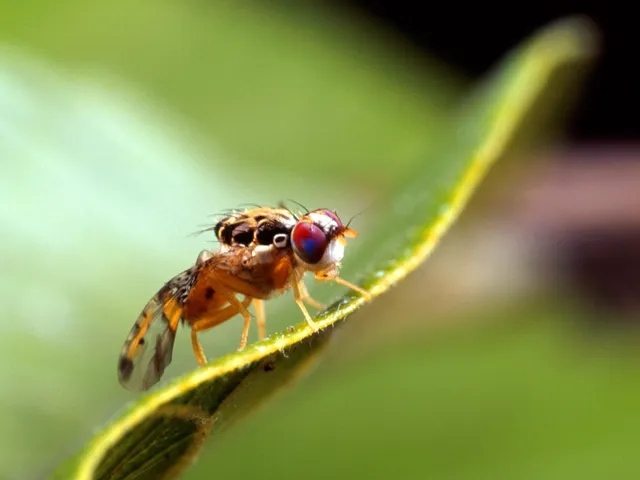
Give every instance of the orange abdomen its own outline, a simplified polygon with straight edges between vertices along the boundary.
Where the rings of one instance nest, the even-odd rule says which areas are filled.
[[[207,281],[207,276],[201,275],[195,283],[186,300],[183,309],[183,316],[184,320],[190,323],[202,317],[211,315],[225,306],[228,302],[224,295],[219,294],[213,285]]]

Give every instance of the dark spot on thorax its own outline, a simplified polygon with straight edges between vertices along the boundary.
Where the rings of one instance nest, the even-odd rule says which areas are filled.
[[[290,235],[291,229],[279,222],[265,220],[259,224],[257,230],[256,234],[256,238],[257,242],[261,245],[271,245],[275,236],[276,235],[282,233],[288,236]]]
[[[234,228],[232,232],[232,236],[233,242],[240,245],[247,246],[253,242],[255,230],[252,226],[247,223],[243,223],[238,225]]]
[[[215,290],[211,287],[207,287],[205,291],[205,297],[206,299],[210,299],[214,296],[215,292]]]

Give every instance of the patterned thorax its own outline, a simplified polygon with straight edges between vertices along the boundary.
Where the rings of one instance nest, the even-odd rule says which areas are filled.
[[[278,234],[285,234],[288,238],[296,222],[296,218],[289,210],[280,208],[256,208],[228,216],[220,220],[214,228],[217,237],[223,247],[240,245],[245,246],[271,245]]]

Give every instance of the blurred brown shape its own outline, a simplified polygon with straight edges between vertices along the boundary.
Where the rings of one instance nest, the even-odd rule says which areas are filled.
[[[358,342],[363,345],[388,341],[390,336],[403,334],[417,328],[466,328],[468,322],[491,321],[494,309],[535,302],[569,298],[578,304],[581,319],[594,324],[610,326],[631,324],[640,327],[640,147],[599,146],[574,148],[538,154],[490,176],[470,207],[424,265],[411,275],[400,289],[394,289],[378,301],[372,319],[366,308],[354,316],[366,318],[367,335],[363,335],[360,321],[347,327],[350,349]]]
[[[524,230],[538,238],[553,269],[587,304],[594,308],[598,319],[608,318],[640,320],[640,208],[640,147],[600,147],[576,149],[551,159],[526,174],[512,205],[513,220]],[[603,317],[599,314],[607,312],[617,314]]]

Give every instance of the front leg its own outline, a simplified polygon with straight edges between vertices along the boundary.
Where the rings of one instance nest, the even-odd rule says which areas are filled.
[[[368,301],[372,300],[372,295],[368,292],[360,287],[339,277],[336,277],[331,280],[339,284],[347,287],[359,293]]]
[[[298,283],[300,290],[300,300],[310,305],[319,310],[325,310],[326,306],[312,298],[309,294],[307,289],[304,283],[302,278],[298,279]]]
[[[304,286],[301,281],[297,278],[294,279],[293,288],[294,298],[297,304],[301,310],[308,324],[312,329],[314,331],[318,331],[319,328],[315,322],[314,322],[306,308],[303,302],[303,296],[301,290]]]

